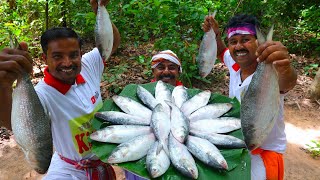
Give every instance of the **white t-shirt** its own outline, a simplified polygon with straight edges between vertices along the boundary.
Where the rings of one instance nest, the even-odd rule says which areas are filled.
[[[92,158],[97,159],[91,151],[91,145],[88,141],[88,137],[93,131],[91,124],[91,120],[93,119],[94,113],[100,109],[103,106],[100,89],[100,83],[104,67],[102,59],[97,48],[96,48],[82,56],[82,68],[80,73],[84,79],[86,83],[79,84],[75,83],[65,94],[60,93],[57,89],[49,85],[43,80],[38,83],[35,87],[35,89],[41,101],[44,108],[51,120],[51,126],[54,146],[56,151],[61,155],[72,160],[78,161],[82,159]]]
[[[223,61],[229,70],[230,74],[229,93],[229,97],[234,98],[232,97],[236,97],[241,103],[241,99],[244,95],[252,79],[253,74],[249,76],[242,82],[240,72],[240,67],[232,58],[229,51],[230,50],[226,50],[223,55]],[[266,139],[263,143],[260,148],[273,151],[280,153],[284,153],[286,148],[286,143],[285,126],[284,122],[283,113],[284,95],[280,94],[280,107],[278,119],[275,122],[275,124],[272,130]]]

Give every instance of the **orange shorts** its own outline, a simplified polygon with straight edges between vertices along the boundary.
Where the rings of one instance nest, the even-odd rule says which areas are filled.
[[[265,150],[259,148],[254,150],[251,153],[254,155],[260,154],[261,157],[264,163],[264,164],[266,171],[266,176],[267,180],[283,180],[284,178],[284,166],[283,155],[279,153],[273,151]]]

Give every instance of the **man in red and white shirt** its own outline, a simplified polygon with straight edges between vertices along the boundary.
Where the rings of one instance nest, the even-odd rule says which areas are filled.
[[[228,49],[222,40],[217,21],[211,17],[206,17],[203,26],[204,32],[208,32],[212,27],[216,34],[217,50],[218,58],[228,67],[230,74],[229,97],[236,97],[240,102],[250,83],[253,75],[255,73],[258,63],[273,63],[274,66],[278,74],[278,79],[281,96],[280,113],[271,132],[261,146],[256,150],[251,152],[251,179],[257,180],[274,179],[283,179],[284,171],[283,159],[282,155],[285,151],[286,147],[286,138],[284,130],[285,126],[283,118],[283,99],[284,93],[290,90],[295,86],[297,77],[296,73],[290,63],[289,54],[286,47],[280,42],[272,41],[268,41],[263,44],[258,45],[255,27],[260,25],[254,16],[246,15],[236,15],[230,19],[226,28],[227,33]]]
[[[115,174],[111,166],[107,165],[98,159],[91,151],[91,145],[88,140],[89,135],[93,130],[91,123],[95,113],[103,106],[100,89],[100,83],[104,67],[104,63],[97,48],[95,48],[82,56],[81,49],[81,41],[79,36],[70,28],[52,28],[43,33],[41,37],[41,44],[43,52],[42,57],[47,65],[44,72],[45,78],[36,85],[35,89],[46,113],[49,117],[51,121],[52,138],[55,151],[48,171],[44,179],[115,179]],[[27,51],[27,45],[21,42],[20,49],[5,49],[5,51],[0,53],[0,87],[4,90],[0,94],[1,99],[3,99],[7,106],[1,113],[5,119],[6,125],[10,130],[10,114],[12,101],[10,95],[12,91],[10,89],[14,80],[21,76],[22,68],[29,72],[32,70],[32,60]],[[113,24],[114,42],[112,52],[116,50],[120,42],[120,35],[116,27]],[[94,11],[97,6],[97,2],[91,1]],[[104,5],[109,1],[103,0],[99,5]]]

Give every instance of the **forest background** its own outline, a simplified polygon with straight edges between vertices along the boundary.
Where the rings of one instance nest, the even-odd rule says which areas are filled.
[[[219,0],[212,1],[208,0],[119,0],[111,0],[107,7],[112,20],[119,30],[122,38],[121,48],[134,47],[147,43],[153,44],[152,48],[146,50],[146,54],[140,54],[133,59],[140,63],[147,66],[151,55],[154,50],[170,49],[177,53],[178,57],[183,60],[182,65],[184,71],[181,76],[181,80],[188,86],[192,86],[194,79],[209,83],[216,77],[201,78],[198,73],[196,58],[203,33],[201,27],[204,17],[215,10],[217,10],[216,18],[222,30],[231,16],[241,13],[254,14],[261,23],[261,28],[267,30],[273,23],[275,27],[274,39],[281,42],[288,47],[290,53],[307,57],[320,57],[320,4],[319,0],[302,1],[298,0]],[[41,53],[39,39],[42,32],[51,27],[62,26],[73,27],[86,41],[94,42],[94,34],[95,16],[91,9],[88,0],[2,0],[0,4],[0,12],[1,18],[0,27],[0,49],[9,45],[9,32],[13,33],[21,41],[26,41],[29,45],[33,57],[40,57]],[[320,62],[306,62],[304,68],[306,75],[314,76]],[[116,74],[125,71],[126,66],[122,67],[110,67]],[[151,68],[146,68],[147,70],[143,72],[148,78],[151,74]],[[106,75],[105,79],[111,81],[118,78]],[[117,91],[122,87],[112,87]]]
[[[107,9],[110,14],[111,19],[118,28],[121,35],[121,44],[118,50],[109,60],[100,86],[103,98],[108,100],[112,95],[120,93],[125,86],[131,83],[140,84],[149,82],[152,77],[150,62],[152,55],[161,50],[170,49],[175,52],[182,61],[183,72],[180,77],[185,86],[192,88],[206,89],[226,95],[228,94],[228,71],[218,59],[212,71],[205,79],[199,76],[196,59],[203,34],[201,26],[206,15],[217,9],[216,18],[220,25],[222,32],[228,20],[235,14],[244,13],[255,15],[261,23],[261,29],[267,31],[271,25],[275,24],[274,40],[281,42],[288,48],[293,65],[298,74],[297,86],[286,95],[285,102],[285,111],[286,131],[288,143],[285,155],[285,179],[318,179],[320,175],[320,138],[319,134],[320,126],[320,101],[311,101],[308,95],[312,82],[318,82],[319,100],[320,96],[320,69],[318,72],[320,61],[320,0],[314,0],[305,1],[299,0],[170,0],[110,0]],[[41,59],[40,35],[48,28],[59,26],[71,27],[78,32],[84,41],[83,51],[86,52],[94,47],[94,37],[95,15],[92,11],[88,0],[0,0],[0,50],[10,45],[9,33],[12,33],[18,40],[27,42],[34,61],[32,82],[36,84],[42,78],[45,65]],[[17,177],[17,179],[37,179],[41,177],[30,169],[27,163],[23,161],[24,155],[14,142],[12,133],[1,127],[0,132],[0,179],[7,179],[4,177]],[[123,179],[123,174],[119,171],[119,179]],[[222,36],[225,40],[225,32]]]

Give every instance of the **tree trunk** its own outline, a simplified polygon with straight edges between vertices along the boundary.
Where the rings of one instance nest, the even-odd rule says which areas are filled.
[[[315,100],[319,100],[320,98],[320,67],[317,72],[313,82],[310,87],[310,92],[311,98]]]

